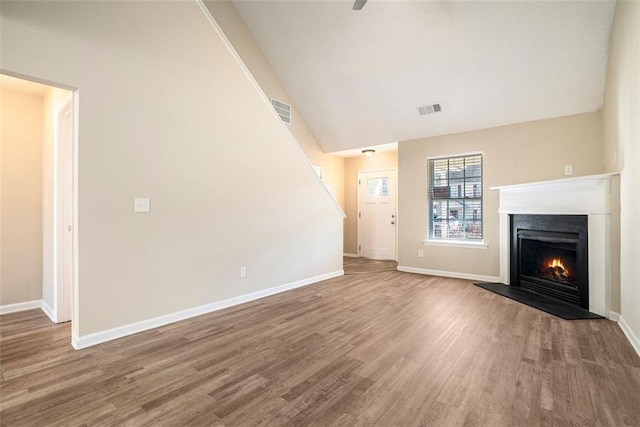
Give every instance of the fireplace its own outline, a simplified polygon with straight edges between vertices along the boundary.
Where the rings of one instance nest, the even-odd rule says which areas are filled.
[[[588,239],[588,215],[511,215],[511,235],[510,284],[545,295],[589,310]]]
[[[579,242],[576,249],[577,275],[578,287],[585,293],[580,302],[582,306],[588,304],[588,311],[608,318],[611,298],[611,245],[610,228],[611,202],[616,196],[611,193],[612,183],[618,180],[617,173],[587,176],[579,176],[555,180],[493,187],[490,189],[499,191],[500,243],[500,276],[496,280],[503,283],[517,286],[519,282],[519,274],[512,274],[518,267],[518,258],[513,258],[513,252],[517,250],[517,234],[514,235],[512,222],[516,220],[516,229],[544,230],[537,227],[518,226],[519,216],[559,216],[563,218],[578,215],[581,225],[572,224],[569,228],[553,226],[546,231],[564,233],[577,233]],[[587,268],[586,272],[579,270]]]

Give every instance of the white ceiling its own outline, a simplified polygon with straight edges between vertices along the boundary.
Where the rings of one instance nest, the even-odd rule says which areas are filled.
[[[404,140],[600,110],[603,101],[609,41],[615,9],[615,1],[517,1],[501,2],[369,1],[361,11],[352,11],[352,1],[236,1],[236,6],[325,152],[339,151]],[[440,102],[443,112],[419,117],[416,106]]]

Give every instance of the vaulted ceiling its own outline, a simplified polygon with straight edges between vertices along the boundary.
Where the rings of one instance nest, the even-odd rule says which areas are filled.
[[[234,1],[237,8],[323,149],[329,152],[553,117],[595,111],[602,107],[610,36],[615,9],[615,1],[510,1],[506,2],[398,1],[369,0],[361,11],[353,11],[351,1],[262,1]],[[438,102],[443,112],[420,116],[416,107]]]

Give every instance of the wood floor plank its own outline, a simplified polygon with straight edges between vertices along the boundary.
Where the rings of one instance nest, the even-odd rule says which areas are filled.
[[[344,276],[77,351],[70,348],[70,324],[53,324],[39,309],[0,316],[0,425],[253,426],[503,426],[579,425],[584,426],[640,426],[640,359],[615,323],[605,320],[563,320],[474,286],[470,281],[397,272],[395,262],[345,258]]]

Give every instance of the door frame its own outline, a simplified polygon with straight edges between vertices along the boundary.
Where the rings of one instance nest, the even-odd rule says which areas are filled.
[[[74,135],[75,131],[74,108],[74,93],[56,113],[55,163],[54,168],[55,172],[54,197],[54,242],[55,246],[54,255],[54,299],[56,323],[71,321],[74,317],[73,309],[74,281],[74,271],[75,261],[74,250],[76,246],[74,240],[75,235],[74,200],[74,178],[76,174],[74,170]],[[65,141],[62,128],[63,122],[70,119],[70,124]],[[69,209],[71,225],[65,223],[65,209]],[[70,282],[65,282],[65,276],[64,272],[68,267],[71,273]],[[70,245],[66,237],[67,231],[72,233]],[[67,185],[65,186],[66,174],[69,174]],[[68,115],[69,119],[64,118]]]
[[[56,112],[54,138],[58,138],[58,115],[66,107],[67,103],[71,104],[71,159],[71,197],[70,204],[72,228],[73,233],[72,240],[71,256],[68,260],[72,263],[71,270],[71,294],[70,298],[71,330],[70,342],[73,346],[73,337],[77,337],[79,333],[79,288],[78,203],[78,156],[79,134],[79,89],[73,86],[15,72],[0,67],[0,73],[9,76],[69,91],[71,96],[61,109]],[[52,321],[59,323],[61,318],[59,308],[58,297],[62,291],[60,282],[58,279],[59,257],[54,253],[53,267],[54,283],[53,289],[54,293],[54,313],[50,313],[43,309],[46,315],[54,314]],[[57,195],[54,190],[53,225],[53,235],[54,252],[57,251],[57,236],[60,219],[58,214]],[[55,140],[54,149],[54,186],[58,184],[59,154],[58,150],[59,144]]]
[[[360,186],[361,174],[366,173],[376,173],[390,171],[394,171],[396,176],[395,183],[395,250],[395,261],[398,262],[398,228],[399,224],[398,221],[399,217],[398,212],[398,167],[391,167],[389,168],[357,170],[356,185],[357,190],[356,193],[356,199],[357,215],[356,219],[357,239],[357,246],[356,248],[358,257],[361,257],[361,241],[360,212],[361,214],[360,205],[360,193],[361,189]]]

